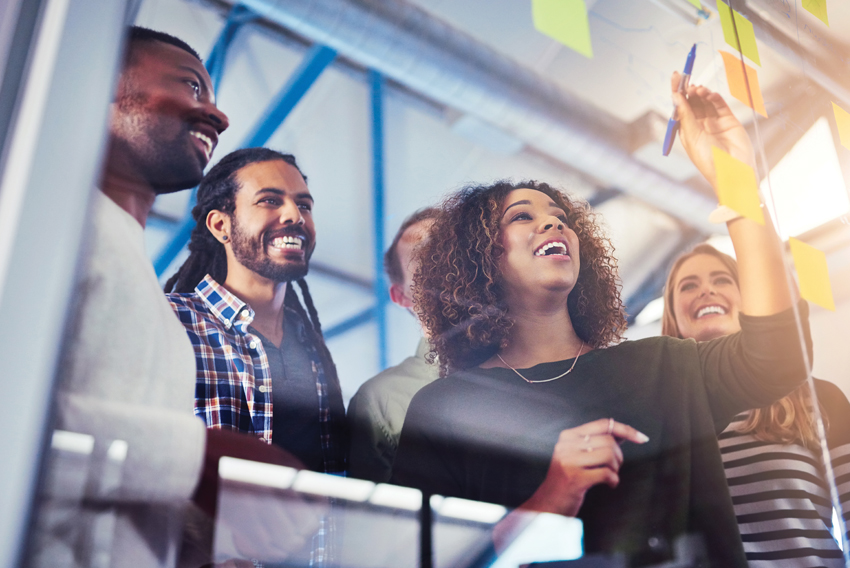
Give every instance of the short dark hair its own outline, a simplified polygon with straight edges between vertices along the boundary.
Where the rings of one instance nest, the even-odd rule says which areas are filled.
[[[188,44],[184,41],[172,35],[162,32],[139,26],[130,26],[127,31],[127,35],[124,54],[124,66],[127,67],[132,63],[132,57],[134,49],[139,43],[156,41],[175,46],[189,53],[202,62],[201,55]]]
[[[383,259],[384,269],[392,284],[402,284],[404,280],[404,275],[400,260],[398,256],[398,245],[405,232],[412,226],[422,221],[436,218],[440,210],[435,207],[427,207],[417,211],[405,219],[402,223],[394,238],[392,243],[385,253]]]

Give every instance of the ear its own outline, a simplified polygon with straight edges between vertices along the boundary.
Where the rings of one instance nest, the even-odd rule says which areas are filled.
[[[390,295],[391,300],[396,304],[403,308],[412,308],[413,304],[412,299],[408,298],[404,291],[403,286],[396,284],[392,284],[389,289]]]
[[[208,213],[206,220],[206,226],[215,238],[221,243],[226,245],[230,243],[231,233],[231,220],[229,215],[218,210],[213,210]]]

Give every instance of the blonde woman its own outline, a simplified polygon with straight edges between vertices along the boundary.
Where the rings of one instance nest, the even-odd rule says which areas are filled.
[[[805,384],[770,406],[739,414],[719,437],[720,450],[749,566],[768,566],[780,561],[783,567],[844,566],[842,552],[831,535],[832,513],[828,483],[824,477],[809,387]],[[705,243],[677,259],[667,279],[662,335],[704,341],[739,332],[740,293],[737,261]],[[827,440],[837,472],[850,472],[850,403],[838,387],[830,383],[815,379],[816,392],[828,430]],[[850,502],[850,493],[843,493],[842,503]]]

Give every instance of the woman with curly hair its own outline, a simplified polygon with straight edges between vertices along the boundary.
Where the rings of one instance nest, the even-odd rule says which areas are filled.
[[[702,539],[711,565],[727,568],[747,566],[726,485],[716,435],[739,411],[773,402],[800,384],[807,376],[779,242],[771,226],[740,218],[727,223],[740,261],[742,333],[704,343],[661,337],[618,343],[625,323],[612,249],[588,207],[544,183],[525,181],[467,188],[447,199],[420,253],[421,264],[414,279],[416,309],[429,333],[444,377],[421,390],[411,402],[393,469],[393,481],[433,493],[502,504],[509,507],[575,516],[584,522],[584,546],[587,553],[624,554],[632,567],[670,560],[676,539],[693,533]],[[682,141],[693,161],[713,185],[716,180],[711,151],[713,145],[750,164],[754,155],[746,133],[720,97],[703,88],[689,88],[688,99],[676,93],[678,75],[674,75],[674,98],[679,108]]]

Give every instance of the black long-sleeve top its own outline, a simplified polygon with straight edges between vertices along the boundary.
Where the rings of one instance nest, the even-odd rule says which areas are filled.
[[[635,567],[672,557],[672,543],[683,534],[701,535],[713,566],[727,568],[747,566],[728,490],[716,436],[739,411],[766,405],[790,392],[807,378],[794,314],[791,310],[769,317],[741,317],[742,332],[707,342],[661,337],[626,342],[582,355],[571,374],[550,383],[528,384],[507,368],[462,370],[426,386],[414,397],[407,415],[393,469],[393,482],[435,493],[517,507],[529,498],[543,481],[560,431],[609,416],[648,435],[651,441],[642,445],[624,443],[619,487],[595,486],[588,491],[578,516],[584,522],[584,544],[586,553],[623,553]],[[520,370],[528,379],[539,380],[559,375],[573,364],[572,359]],[[807,322],[807,306],[801,302],[802,321]],[[803,336],[810,338],[806,322]]]

